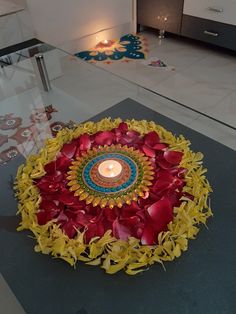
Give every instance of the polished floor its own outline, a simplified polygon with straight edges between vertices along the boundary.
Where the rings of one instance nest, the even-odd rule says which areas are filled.
[[[159,58],[167,64],[170,68],[150,68],[144,61],[116,62],[110,64],[98,63],[91,65],[57,49],[50,49],[44,53],[50,79],[53,89],[48,93],[42,92],[38,85],[38,81],[35,68],[34,58],[22,60],[15,64],[0,69],[0,100],[1,116],[10,112],[25,114],[27,106],[33,110],[51,103],[56,106],[58,113],[54,115],[56,121],[65,119],[79,122],[87,119],[128,97],[132,98],[168,117],[214,139],[236,150],[236,108],[235,104],[236,98],[236,57],[226,52],[219,51],[179,39],[169,38],[159,41],[155,33],[145,33],[143,34],[149,41],[149,53],[148,58]]]
[[[154,32],[144,32],[141,34],[149,40],[149,49],[148,58],[154,58],[163,60],[170,68],[156,68],[148,67],[143,61],[133,61],[128,63],[122,62],[115,62],[111,64],[97,63],[97,65],[151,90],[204,113],[236,128],[236,56],[227,51],[220,50],[215,47],[208,47],[196,42],[187,41],[181,38],[171,37],[160,40]]]

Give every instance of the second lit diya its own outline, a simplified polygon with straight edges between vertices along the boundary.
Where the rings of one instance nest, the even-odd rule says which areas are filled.
[[[97,49],[104,48],[108,48],[115,44],[115,40],[109,40],[105,39],[105,40],[99,42],[95,47]]]

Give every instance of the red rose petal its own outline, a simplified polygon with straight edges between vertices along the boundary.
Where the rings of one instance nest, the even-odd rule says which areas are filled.
[[[38,222],[39,225],[43,225],[55,218],[59,213],[59,210],[41,210],[36,214]]]
[[[122,133],[126,133],[128,131],[128,127],[127,123],[123,122],[121,122],[118,127],[118,128]]]
[[[194,196],[187,192],[183,192],[185,193],[181,193],[183,194],[181,195],[185,197],[188,198],[193,201],[194,200]]]
[[[90,138],[90,136],[86,133],[85,133],[81,135],[79,139],[79,149],[83,151],[87,150],[91,148],[91,143],[92,145]]]
[[[105,131],[98,133],[95,137],[95,142],[99,145],[110,145],[112,144],[115,137],[113,133],[110,131]]]
[[[170,188],[173,183],[175,179],[175,177],[171,175],[171,173],[167,170],[160,169],[157,173],[157,177],[156,181],[153,186],[152,189],[152,190],[156,192],[160,192],[165,190],[169,188]]]
[[[56,210],[54,211],[58,210],[58,209],[55,203],[52,201],[42,200],[44,201],[41,201],[40,205],[40,209],[47,211],[52,210]]]
[[[42,191],[50,194],[54,193],[58,191],[60,186],[59,183],[53,182],[49,182],[51,181],[46,182],[42,180],[37,183],[37,187]]]
[[[127,130],[126,135],[131,139],[135,139],[140,137],[140,133],[136,131],[132,130],[128,131]]]
[[[77,198],[76,203],[73,204],[69,206],[70,210],[75,211],[75,212],[79,210],[84,209],[84,203],[83,201],[79,201]]]
[[[77,228],[78,226],[74,221],[70,220],[69,221],[65,223],[62,227],[62,229],[65,233],[70,239],[74,237],[77,233]]]
[[[169,169],[173,167],[173,164],[170,163],[163,158],[158,158],[157,161],[157,165],[163,169]]]
[[[67,215],[64,214],[64,212],[60,212],[60,213],[57,218],[57,222],[61,224],[67,223],[66,222],[70,219],[68,219]]]
[[[122,131],[120,129],[116,128],[112,129],[112,131],[115,135],[116,141],[120,141],[118,140],[120,139],[122,135]]]
[[[140,141],[140,133],[136,131],[130,130],[132,131],[129,131],[124,134],[123,135],[119,140],[119,143],[123,145],[131,145],[131,144],[133,145]]]
[[[108,221],[113,222],[117,217],[116,213],[115,213],[114,209],[110,209],[109,207],[105,207],[103,212],[104,216]]]
[[[117,239],[121,239],[122,240],[127,241],[130,236],[131,236],[131,232],[129,228],[121,224],[117,218],[113,223],[113,230],[112,228],[113,234]]]
[[[150,225],[147,225],[144,229],[142,234],[141,241],[142,245],[153,245],[155,244],[157,239],[155,238],[157,238],[156,233]]]
[[[163,196],[169,200],[171,204],[172,208],[176,206],[180,206],[181,202],[180,199],[182,195],[182,193],[176,191],[170,190],[168,191],[166,191]]]
[[[63,193],[59,195],[58,194],[57,198],[59,201],[66,205],[75,205],[75,204],[77,201],[76,197],[73,196],[73,194],[67,193]]]
[[[66,156],[61,154],[61,155],[58,156],[56,162],[56,169],[62,171],[66,171],[69,166],[71,163],[71,159]]]
[[[154,150],[148,146],[147,145],[143,145],[142,148],[142,149],[146,156],[153,158],[154,158],[156,154]]]
[[[53,161],[44,166],[44,169],[47,173],[48,174],[50,175],[55,173],[56,169],[56,165],[55,161]]]
[[[160,142],[160,139],[158,135],[155,131],[151,131],[153,132],[150,132],[144,136],[144,141],[145,145],[152,147]]]
[[[75,141],[73,141],[67,144],[64,144],[61,150],[61,153],[67,157],[71,159],[74,155],[77,148],[77,142]]]
[[[104,233],[104,227],[102,221],[98,222],[100,223],[92,223],[87,226],[87,231],[85,233],[85,237],[87,244],[92,238],[97,237],[102,237],[102,236]]]
[[[136,225],[141,222],[139,221],[141,220],[140,217],[136,216],[131,216],[133,217],[122,218],[120,219],[120,223],[124,225],[125,226],[126,226],[130,229],[131,229]]]
[[[56,171],[52,174],[47,176],[48,180],[49,181],[56,182],[60,182],[62,181],[64,177],[62,173],[60,172],[62,171]]]
[[[103,236],[105,232],[103,222],[101,219],[97,224],[97,236],[102,237]]]
[[[149,214],[154,223],[153,225],[153,229],[159,233],[160,232],[166,230],[167,226],[167,225],[173,218],[173,210],[171,204],[171,202],[167,199],[162,199],[164,200],[160,200],[155,203],[148,208],[147,211]]]
[[[183,179],[185,174],[186,174],[187,170],[186,168],[178,167],[179,168],[174,168],[170,170],[170,172],[171,174],[176,176],[176,174],[178,178]]]
[[[152,219],[155,221],[169,220],[170,216],[172,219],[172,208],[169,200],[168,199],[164,199],[158,201],[148,208],[147,211]]]
[[[156,184],[152,187],[152,191],[156,193],[160,193],[170,188],[171,184],[170,182],[166,181],[157,180],[155,183]]]
[[[171,163],[172,164],[177,165],[181,162],[183,154],[182,152],[174,151],[165,151],[163,156],[167,162]]]
[[[90,220],[93,217],[87,214],[82,210],[78,210],[76,213],[75,221],[79,224],[83,226],[87,226],[88,225]]]
[[[152,146],[152,148],[156,150],[163,150],[167,148],[168,146],[168,145],[163,143],[159,143]]]

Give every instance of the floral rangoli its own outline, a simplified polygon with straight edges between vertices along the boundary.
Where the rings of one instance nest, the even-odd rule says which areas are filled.
[[[123,122],[119,119],[113,120],[106,118],[97,123],[89,122],[77,125],[74,129],[61,129],[55,138],[49,139],[39,154],[28,157],[25,165],[20,166],[17,175],[15,188],[19,203],[19,211],[22,219],[19,230],[28,229],[32,231],[37,241],[35,250],[64,260],[74,266],[78,260],[91,265],[99,265],[108,273],[112,274],[122,269],[128,274],[133,275],[147,269],[153,264],[172,260],[188,248],[188,239],[194,239],[198,232],[200,224],[206,224],[207,218],[213,215],[207,201],[211,188],[205,176],[206,169],[202,166],[202,154],[191,151],[190,142],[181,135],[177,137],[154,122],[130,120]]]
[[[148,52],[147,48],[148,44],[146,39],[138,35],[128,34],[123,36],[118,40],[110,40],[105,44],[102,42],[98,43],[96,46],[88,50],[79,52],[75,54],[75,56],[89,62],[103,62],[108,64],[114,62],[112,61],[124,60],[124,61],[145,59],[146,53]]]

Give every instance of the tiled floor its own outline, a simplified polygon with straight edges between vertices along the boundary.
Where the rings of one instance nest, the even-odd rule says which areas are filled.
[[[236,131],[203,116],[199,113],[202,112],[234,126],[236,125],[236,112],[234,104],[234,97],[236,100],[236,91],[232,83],[235,79],[230,70],[236,66],[236,59],[229,55],[220,53],[172,38],[168,38],[161,42],[152,34],[144,34],[149,38],[150,46],[150,56],[161,58],[166,64],[176,67],[175,71],[154,68],[150,68],[141,61],[133,61],[129,63],[116,62],[112,64],[97,63],[96,66],[88,64],[59,50],[50,50],[45,53],[45,59],[53,88],[49,93],[44,93],[36,88],[37,80],[35,73],[35,60],[26,59],[14,65],[5,67],[1,70],[0,85],[0,97],[2,114],[7,114],[7,103],[11,103],[10,107],[15,106],[15,113],[23,109],[23,103],[28,104],[31,109],[46,104],[54,104],[60,111],[56,116],[79,122],[87,119],[126,98],[130,97],[149,107],[218,141],[236,150]],[[195,109],[199,112],[195,112],[182,107],[177,101],[191,108]],[[217,71],[216,62],[217,58],[221,60],[222,64]],[[205,71],[207,59],[212,66]],[[176,101],[171,101],[156,94],[161,94]],[[209,73],[205,78],[200,69]],[[190,71],[191,67],[195,67],[195,71]],[[185,73],[190,73],[188,78]],[[149,91],[139,86],[146,87]],[[202,77],[201,81],[196,77]],[[111,75],[111,71],[116,75]],[[10,112],[14,112],[13,107]]]
[[[129,63],[115,62],[111,64],[97,63],[96,65],[160,94],[168,97],[174,100],[222,121],[236,128],[236,57],[226,51],[220,51],[215,48],[211,48],[184,40],[180,38],[166,38],[160,41],[155,34],[150,32],[144,32],[143,34],[149,41],[149,53],[148,58],[155,57],[160,59],[170,66],[175,67],[175,71],[154,68],[150,68],[141,61],[133,61]]]

